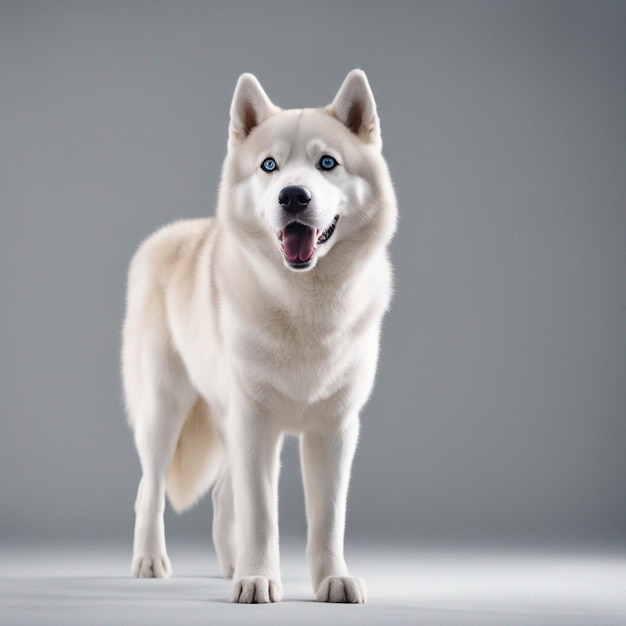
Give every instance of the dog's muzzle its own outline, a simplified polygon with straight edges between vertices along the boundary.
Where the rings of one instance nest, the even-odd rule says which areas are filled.
[[[318,245],[326,242],[333,234],[338,219],[337,215],[329,227],[323,230],[312,227],[299,221],[297,216],[309,207],[312,197],[311,192],[305,186],[291,185],[283,188],[278,195],[278,201],[283,210],[295,219],[277,234],[278,235],[286,262],[294,269],[304,269],[310,265]]]

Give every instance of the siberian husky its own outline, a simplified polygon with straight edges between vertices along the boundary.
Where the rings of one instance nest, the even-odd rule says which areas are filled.
[[[281,599],[277,491],[281,444],[285,432],[299,435],[308,527],[307,554],[314,591],[319,601],[360,603],[365,601],[364,581],[349,574],[342,552],[349,476],[359,430],[359,414],[374,384],[382,319],[390,302],[392,277],[387,248],[396,226],[396,203],[382,148],[379,120],[370,86],[362,70],[350,71],[330,106],[314,109],[282,110],[272,103],[253,74],[240,76],[231,104],[228,143],[215,217],[176,222],[156,232],[141,245],[130,266],[123,338],[122,363],[126,407],[143,471],[137,494],[132,573],[138,577],[166,577],[172,572],[164,537],[165,492],[176,512],[190,508],[213,484],[213,540],[223,575],[234,579],[231,601],[245,603],[275,602]]]

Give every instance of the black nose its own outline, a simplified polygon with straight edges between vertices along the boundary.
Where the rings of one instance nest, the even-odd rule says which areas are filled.
[[[292,185],[284,188],[279,192],[278,200],[279,204],[286,210],[295,214],[306,209],[311,199],[311,192],[305,187]]]

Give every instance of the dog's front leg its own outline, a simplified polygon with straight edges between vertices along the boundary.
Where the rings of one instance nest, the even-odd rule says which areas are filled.
[[[278,535],[278,487],[279,457],[282,435],[273,426],[269,418],[252,415],[246,411],[232,413],[229,418],[228,439],[235,517],[235,560],[234,583],[231,601],[242,603],[263,603],[280,601],[282,596],[280,576]]]
[[[308,528],[307,552],[315,594],[319,601],[357,603],[365,602],[365,588],[362,579],[349,576],[344,556],[344,535],[347,495],[350,472],[358,437],[359,425],[358,416],[354,416],[345,426],[308,432],[303,435],[301,441],[301,457],[305,491]]]

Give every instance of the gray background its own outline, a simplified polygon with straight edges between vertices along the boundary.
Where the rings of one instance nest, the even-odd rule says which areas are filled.
[[[397,190],[402,221],[391,252],[397,269],[397,295],[386,323],[377,387],[364,416],[349,505],[349,536],[353,539],[395,539],[407,542],[454,541],[624,541],[626,534],[626,5],[622,2],[315,2],[0,2],[0,199],[1,217],[0,540],[5,541],[130,540],[139,466],[122,410],[118,359],[126,265],[141,239],[168,220],[211,214],[225,148],[228,108],[236,78],[243,70],[255,72],[275,102],[285,107],[327,104],[351,67],[362,67],[368,73],[381,114],[386,154]],[[281,509],[282,534],[302,537],[304,520],[296,447],[291,441],[284,454]],[[210,533],[209,498],[188,515],[167,517],[169,537],[204,538]]]

